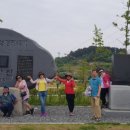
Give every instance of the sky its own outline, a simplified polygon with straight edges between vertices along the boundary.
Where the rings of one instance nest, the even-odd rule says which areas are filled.
[[[93,34],[94,29],[94,25],[101,29],[103,35],[104,45],[107,46],[122,48],[123,47],[122,42],[123,44],[124,37],[123,32],[120,32],[117,28],[113,27],[112,22],[117,22],[120,26],[124,24],[122,19],[116,16],[123,14],[127,0],[0,0],[0,19],[4,20],[0,25],[1,28],[7,28],[12,29],[34,40],[51,53],[53,57],[64,56],[70,53],[70,51],[74,51],[80,48],[88,47],[92,45],[94,33]]]

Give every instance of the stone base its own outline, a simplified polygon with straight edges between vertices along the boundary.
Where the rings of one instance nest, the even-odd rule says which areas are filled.
[[[111,85],[110,90],[109,104],[109,108],[115,110],[126,110],[130,111],[130,86],[124,85]]]
[[[10,93],[14,94],[17,99],[17,102],[14,107],[13,115],[23,115],[23,109],[22,100],[20,94],[20,90],[18,88],[10,87],[9,90],[10,88]],[[2,95],[3,89],[3,87],[0,87],[0,95]]]

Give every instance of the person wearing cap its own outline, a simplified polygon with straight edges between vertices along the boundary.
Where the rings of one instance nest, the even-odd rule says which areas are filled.
[[[61,82],[65,85],[65,89],[66,99],[68,104],[69,112],[70,112],[69,115],[71,116],[75,115],[74,114],[73,110],[74,112],[74,106],[75,92],[74,93],[75,82],[73,78],[71,73],[67,73],[65,76],[65,79],[61,78],[58,76],[55,77],[55,79]]]
[[[100,100],[101,86],[101,81],[95,68],[93,71],[92,69],[92,76],[90,80],[89,79],[89,84],[91,87],[91,100],[92,112],[93,116],[92,114],[92,119],[97,120],[95,121],[100,121],[101,117],[101,113]]]
[[[38,79],[34,80],[33,80],[31,76],[26,76],[31,80],[29,81],[33,84],[36,84],[36,90],[38,91],[39,99],[40,97],[41,107],[41,112],[40,116],[43,117],[41,116],[46,117],[48,115],[46,111],[46,107],[45,103],[46,105],[45,101],[46,103],[47,91],[47,83],[54,81],[52,80],[54,79],[49,79],[44,76],[46,75],[42,72],[39,72],[38,77]]]
[[[101,108],[107,108],[108,106],[108,101],[106,101],[107,95],[109,94],[110,82],[110,78],[109,74],[107,74],[102,68],[100,71],[99,69],[99,73],[101,80],[101,93],[100,98],[102,102],[102,104]]]
[[[30,105],[28,101],[30,96],[29,93],[29,89],[28,89],[26,81],[25,81],[21,75],[17,75],[16,77],[16,81],[15,88],[18,88],[20,90],[21,94],[22,101],[25,109],[25,115],[29,114],[33,115],[34,111],[34,108]]]
[[[3,88],[3,93],[0,98],[0,109],[3,113],[3,117],[10,117],[13,111],[15,103],[16,103],[16,97],[12,94],[9,92],[9,87],[5,86]]]

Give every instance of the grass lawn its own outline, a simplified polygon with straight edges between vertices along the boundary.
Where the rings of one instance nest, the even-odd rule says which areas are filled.
[[[0,130],[130,130],[130,125],[126,125],[114,124],[87,124],[83,125],[77,124],[73,124],[61,125],[63,124],[59,125],[55,124],[56,125],[44,124],[35,124],[21,125],[17,124],[15,125],[0,125]]]

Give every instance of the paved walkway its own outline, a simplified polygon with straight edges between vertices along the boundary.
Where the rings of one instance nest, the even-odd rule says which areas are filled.
[[[91,115],[91,109],[90,107],[78,106],[75,107],[75,116],[69,116],[68,111],[68,110],[67,106],[50,106],[48,107],[47,108],[48,116],[46,117],[40,117],[39,112],[40,114],[40,108],[35,108],[35,111],[34,116],[29,115],[21,116],[13,116],[10,118],[6,118],[0,117],[0,122],[1,124],[5,123],[10,124],[23,123],[21,124],[32,123],[40,123],[57,124],[67,124],[74,123],[72,124],[83,123],[96,123],[96,122],[90,119]],[[102,112],[103,116],[100,122],[107,123],[130,123],[130,111],[115,111],[104,109]]]

